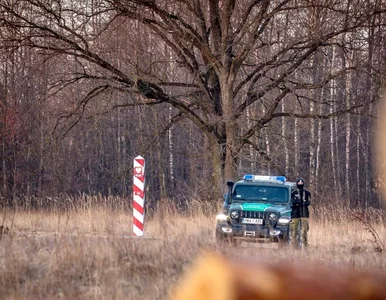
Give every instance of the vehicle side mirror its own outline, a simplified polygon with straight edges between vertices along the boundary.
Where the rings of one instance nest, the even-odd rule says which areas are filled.
[[[234,183],[233,181],[227,181],[227,186],[229,187],[233,187]]]
[[[228,191],[227,195],[226,193],[227,197],[225,199],[224,203],[228,204],[227,205],[231,202],[230,197],[232,193],[232,189],[234,185],[234,182],[232,181],[227,181]]]

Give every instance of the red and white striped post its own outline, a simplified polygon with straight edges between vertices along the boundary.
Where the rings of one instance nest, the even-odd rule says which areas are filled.
[[[145,213],[144,209],[145,199],[145,160],[142,156],[138,156],[134,159],[133,172],[133,217],[133,232],[134,236],[144,236],[144,223]]]

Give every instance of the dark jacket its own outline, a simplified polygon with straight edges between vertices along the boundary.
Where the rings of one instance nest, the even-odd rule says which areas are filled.
[[[308,207],[311,203],[311,193],[308,191],[304,189],[297,189],[292,193],[291,202],[292,200],[292,205],[291,218],[299,218],[303,217],[308,218],[309,216],[309,211]]]

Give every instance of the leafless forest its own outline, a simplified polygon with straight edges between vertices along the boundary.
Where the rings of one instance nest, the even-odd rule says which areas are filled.
[[[147,159],[148,204],[154,204],[161,199],[171,198],[182,204],[189,199],[217,200],[221,198],[224,181],[248,173],[286,175],[291,181],[299,176],[305,178],[312,193],[315,205],[340,202],[352,207],[379,206],[378,190],[384,179],[376,175],[373,156],[374,128],[385,72],[386,50],[386,1],[380,0],[137,0],[0,0],[0,188],[3,204],[38,205],[39,199],[48,205],[59,195],[75,196],[80,194],[129,197],[131,192],[132,160],[138,153]]]

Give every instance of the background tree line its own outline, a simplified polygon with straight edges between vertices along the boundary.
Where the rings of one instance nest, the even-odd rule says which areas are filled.
[[[47,196],[79,193],[130,196],[133,158],[139,153],[147,159],[148,196],[153,201],[169,197],[181,202],[188,198],[217,199],[222,195],[224,181],[249,173],[286,175],[291,181],[303,176],[313,193],[316,204],[341,202],[353,206],[379,205],[377,189],[382,180],[376,176],[373,161],[373,130],[385,67],[385,16],[386,2],[379,0],[336,1],[332,0],[239,0],[152,1],[148,0],[50,0],[0,0],[0,82],[1,194],[3,201],[13,202],[25,196]]]

